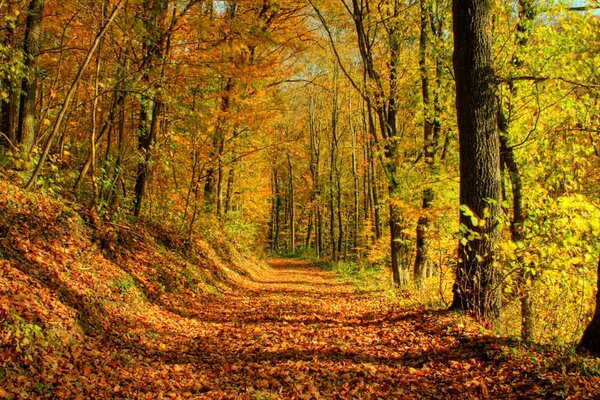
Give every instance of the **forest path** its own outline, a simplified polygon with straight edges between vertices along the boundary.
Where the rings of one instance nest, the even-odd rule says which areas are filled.
[[[496,339],[465,330],[455,315],[442,312],[417,310],[407,311],[394,306],[379,293],[360,293],[354,287],[340,282],[334,274],[297,260],[270,260],[272,269],[258,280],[250,281],[247,287],[212,297],[203,309],[190,310],[178,327],[168,327],[169,333],[154,350],[147,347],[120,349],[130,362],[116,363],[104,382],[119,397],[147,398],[316,399],[382,398],[389,399],[422,398],[519,398],[551,393],[552,383],[544,377],[513,361],[508,361]],[[102,398],[109,395],[105,392],[96,394]]]

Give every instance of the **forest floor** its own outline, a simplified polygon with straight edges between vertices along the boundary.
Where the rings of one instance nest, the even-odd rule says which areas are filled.
[[[438,398],[597,398],[600,394],[600,379],[583,377],[576,367],[563,360],[548,358],[539,353],[523,355],[471,323],[444,311],[400,310],[378,293],[356,291],[354,287],[339,281],[336,275],[301,261],[276,259],[269,261],[273,269],[260,279],[251,280],[248,286],[214,299],[202,309],[188,310],[193,326],[173,327],[161,351],[149,352],[135,347],[128,350],[129,357],[137,361],[129,365],[118,365],[104,378],[112,384],[119,382],[115,392],[125,389],[133,397],[179,397],[270,399],[288,398],[315,399],[381,398],[385,399]]]
[[[85,388],[80,398],[162,398],[323,399],[376,398],[389,399],[436,398],[597,398],[600,394],[600,379],[582,375],[579,367],[547,354],[515,350],[511,345],[493,337],[475,323],[452,313],[430,310],[403,310],[394,305],[380,293],[358,291],[355,287],[340,281],[335,274],[301,261],[276,259],[270,261],[272,268],[258,278],[248,278],[246,286],[210,297],[203,306],[180,310],[181,319],[165,321],[161,332],[148,331],[145,335],[155,335],[152,347],[124,337],[107,338],[88,352],[87,363],[78,379]]]
[[[531,348],[497,337],[466,316],[441,310],[402,308],[388,293],[342,281],[338,274],[300,260],[272,259],[269,266],[217,237],[210,242],[197,239],[188,247],[174,235],[149,225],[116,226],[104,223],[82,208],[46,196],[27,193],[0,178],[0,399],[154,399],[177,398],[210,399],[350,399],[477,398],[506,399],[535,398],[600,398],[600,363],[557,348]]]

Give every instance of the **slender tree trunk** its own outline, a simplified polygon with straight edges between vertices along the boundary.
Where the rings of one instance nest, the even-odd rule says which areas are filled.
[[[309,225],[307,235],[306,246],[310,247],[311,242],[312,226],[314,223],[315,239],[315,253],[318,258],[320,255],[320,243],[318,238],[319,234],[319,219],[316,215],[319,213],[320,201],[320,136],[317,131],[316,116],[316,102],[314,97],[311,96],[309,106],[309,126],[310,144],[309,151],[310,155],[309,166],[311,176],[312,184],[310,199],[310,212]]]
[[[15,147],[18,145],[17,136],[18,99],[19,99],[18,83],[13,74],[5,74],[0,85],[7,94],[7,99],[0,99],[0,132],[5,135],[11,146]],[[10,0],[6,7],[5,28],[5,34],[3,44],[6,49],[15,48],[16,38],[15,30],[18,19],[17,12],[17,2],[14,0]],[[3,138],[0,138],[0,142],[2,142]]]
[[[424,140],[423,157],[427,169],[430,173],[435,162],[435,153],[437,145],[434,142],[434,123],[435,117],[432,107],[432,100],[430,94],[430,80],[427,65],[427,58],[429,38],[429,28],[431,16],[431,7],[428,0],[420,0],[420,16],[421,20],[420,31],[419,63],[421,78],[422,97],[424,118],[423,125]],[[415,280],[419,285],[426,276],[430,262],[429,251],[429,230],[430,220],[428,214],[434,198],[434,189],[430,187],[423,190],[421,213],[417,223],[416,234],[416,253],[413,271]]]
[[[144,56],[143,65],[144,70],[142,80],[150,87],[151,75],[157,75],[155,93],[151,98],[141,101],[140,106],[138,134],[138,151],[140,159],[138,163],[135,187],[135,197],[133,214],[136,219],[140,216],[143,204],[151,174],[154,147],[159,127],[159,121],[163,111],[162,96],[162,82],[165,70],[164,66],[167,55],[167,40],[165,29],[167,10],[167,0],[145,0],[146,15],[144,17],[144,25],[147,34],[143,46],[143,52]],[[156,68],[160,66],[158,62],[162,64],[157,73]]]
[[[338,261],[338,246],[336,240],[336,206],[336,189],[335,172],[337,168],[337,162],[336,158],[338,142],[338,97],[337,74],[337,64],[334,73],[334,88],[332,102],[331,126],[330,155],[330,161],[328,178],[329,192],[329,209],[330,235],[331,257],[334,262]]]
[[[25,67],[25,75],[22,81],[20,97],[18,137],[18,142],[24,152],[28,154],[31,150],[35,141],[35,123],[37,95],[37,69],[38,59],[41,49],[41,29],[44,6],[44,0],[31,0],[29,4],[23,50]]]
[[[104,196],[105,200],[108,205],[109,215],[115,215],[118,205],[118,198],[119,182],[122,176],[123,164],[125,153],[125,94],[121,78],[117,86],[115,113],[113,116],[113,123],[115,124],[117,133],[116,154],[114,164],[110,165],[109,160],[109,156],[108,152],[105,162],[105,169],[112,168],[111,177],[111,183]],[[117,75],[121,76],[122,72]]]
[[[218,214],[217,206],[219,193],[219,178],[222,173],[222,165],[221,160],[224,150],[226,122],[225,114],[229,111],[230,105],[230,100],[233,88],[233,82],[232,78],[228,78],[222,93],[220,110],[222,114],[218,119],[212,139],[212,145],[209,157],[209,165],[206,174],[206,179],[204,187],[204,196],[205,212],[214,213]]]
[[[510,122],[506,116],[500,99],[498,99],[499,106],[498,111],[498,123],[500,146],[500,153],[502,165],[508,172],[511,183],[513,202],[513,213],[511,221],[511,240],[516,243],[525,240],[523,229],[525,218],[525,207],[523,201],[523,188],[522,175],[514,151],[509,142],[509,128]],[[525,341],[533,341],[534,318],[530,292],[531,281],[533,277],[526,265],[523,257],[519,255],[516,260],[519,265],[518,289],[521,309],[521,338]],[[521,63],[519,53],[526,45],[530,36],[530,28],[535,16],[535,8],[532,0],[519,0],[519,19],[517,25],[517,49],[511,61],[518,67]],[[503,199],[507,194],[503,193]]]
[[[431,268],[429,254],[429,235],[428,230],[430,226],[431,222],[428,215],[428,211],[431,207],[434,197],[433,189],[426,189],[423,193],[421,211],[422,209],[422,214],[419,218],[417,223],[416,240],[416,251],[414,269],[415,283],[420,284],[428,274],[428,272]]]
[[[337,218],[338,233],[337,244],[337,250],[338,258],[341,257],[343,249],[344,237],[343,213],[342,204],[342,190],[340,172],[338,167],[336,167],[336,196]]]
[[[359,177],[357,165],[357,132],[352,122],[353,117],[351,114],[350,120],[352,139],[352,146],[351,159],[352,167],[353,189],[353,202],[352,219],[353,223],[352,230],[352,252],[354,253],[358,251],[359,245],[359,232],[360,210],[360,198]]]
[[[274,196],[273,223],[273,232],[272,249],[276,251],[279,247],[280,220],[281,204],[281,196],[279,184],[279,180],[278,173],[277,169],[273,169],[273,192]]]
[[[235,186],[236,166],[236,162],[232,162],[228,171],[227,185],[225,201],[224,208],[224,216],[226,217],[230,212],[232,208],[234,190]],[[235,159],[235,152],[234,157]]]
[[[377,240],[383,236],[382,227],[380,204],[379,192],[377,178],[377,171],[375,163],[375,158],[373,152],[375,144],[373,140],[371,140],[368,147],[369,161],[368,165],[370,178],[370,195],[373,213],[373,219],[375,238]]]
[[[290,244],[289,248],[293,254],[296,250],[296,227],[295,223],[296,218],[295,211],[295,200],[294,177],[294,170],[291,157],[288,153],[287,158],[288,156],[289,181],[288,183],[289,187],[289,208]]]
[[[90,136],[90,175],[92,190],[92,203],[95,207],[98,200],[98,189],[96,181],[96,146],[98,110],[99,92],[100,77],[102,62],[102,49],[104,40],[102,37],[98,46],[97,59],[94,82],[94,97],[92,103],[92,120]],[[107,2],[104,2],[103,7],[103,20],[107,9]]]
[[[500,178],[499,141],[497,129],[497,103],[495,93],[495,76],[492,64],[492,52],[488,26],[490,0],[453,0],[454,54],[453,58],[456,84],[456,104],[458,120],[460,151],[460,202],[463,208],[460,217],[461,229],[465,234],[459,243],[459,258],[453,290],[454,296],[451,308],[471,311],[488,321],[493,321],[499,314],[500,301],[499,278],[494,265],[495,255],[495,245],[501,232],[496,219],[500,214]]]
[[[31,188],[35,182],[48,155],[53,142],[61,128],[65,116],[68,110],[76,89],[81,78],[101,40],[104,35],[116,17],[121,8],[125,4],[125,0],[121,0],[115,7],[102,28],[97,34],[91,47],[88,51],[86,57],[80,66],[75,77],[70,85],[51,132],[47,140],[39,160],[30,178],[23,188],[27,190]]]
[[[318,204],[316,212],[316,227],[315,231],[316,235],[316,253],[317,259],[321,257],[323,253],[323,223],[322,208],[320,204]]]
[[[305,239],[304,246],[306,249],[310,249],[312,246],[312,236],[313,228],[314,210],[311,208],[308,212],[307,231]]]

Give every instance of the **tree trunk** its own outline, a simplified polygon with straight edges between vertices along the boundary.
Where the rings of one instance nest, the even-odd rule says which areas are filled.
[[[585,330],[578,346],[578,350],[588,352],[600,358],[600,256],[599,256],[597,272],[596,304],[595,311],[592,319]]]
[[[271,246],[274,251],[278,250],[279,246],[280,219],[281,199],[281,195],[279,185],[278,173],[277,169],[273,169],[273,215],[272,219],[273,223],[273,233],[272,244]]]
[[[421,86],[424,118],[423,123],[423,156],[424,162],[428,172],[431,172],[435,163],[435,156],[437,145],[434,140],[434,122],[436,118],[435,112],[432,106],[432,100],[430,94],[430,80],[427,68],[427,57],[429,37],[429,28],[431,16],[431,8],[427,0],[420,0],[420,34],[419,63],[421,79]],[[422,199],[421,215],[418,220],[416,230],[416,250],[415,261],[413,271],[415,281],[420,285],[426,276],[430,262],[429,249],[429,230],[430,220],[428,216],[434,197],[434,192],[432,187],[423,190]]]
[[[309,107],[309,124],[310,146],[309,150],[310,154],[309,166],[312,183],[310,198],[310,216],[306,242],[306,246],[310,248],[312,230],[313,224],[315,235],[315,251],[317,258],[320,257],[320,242],[319,238],[320,232],[319,219],[318,215],[320,211],[320,137],[316,123],[316,100],[311,96]]]
[[[163,111],[162,96],[162,80],[165,72],[164,65],[168,50],[165,28],[167,12],[167,1],[161,0],[146,0],[144,6],[147,13],[143,20],[146,33],[143,45],[143,70],[142,81],[150,87],[151,76],[156,73],[155,69],[162,63],[158,73],[156,85],[153,96],[140,103],[138,134],[138,150],[140,159],[138,163],[135,187],[134,217],[138,218],[141,212],[144,199],[146,195],[147,187],[151,174],[154,147],[159,127],[159,121]]]
[[[226,83],[221,95],[221,101],[220,110],[222,115],[218,119],[212,139],[212,145],[209,157],[209,165],[206,174],[206,179],[204,187],[204,199],[205,211],[209,213],[214,213],[218,214],[219,211],[217,207],[219,192],[219,178],[222,173],[222,164],[221,160],[224,150],[226,122],[225,114],[229,111],[230,105],[230,100],[233,88],[233,79],[228,77]]]
[[[290,244],[289,248],[293,254],[296,250],[296,244],[295,246],[296,238],[296,231],[295,218],[296,220],[295,211],[295,203],[294,176],[294,170],[291,157],[288,153],[289,183],[288,181],[289,189],[289,208]]]
[[[4,134],[12,146],[16,147],[18,145],[17,134],[17,125],[19,94],[17,80],[12,73],[6,73],[0,85],[7,94],[7,99],[0,99],[0,133]],[[4,30],[5,28],[5,33],[3,44],[6,49],[10,49],[15,47],[16,37],[15,30],[18,20],[17,11],[17,1],[10,0],[7,5]],[[0,137],[0,142],[4,140]]]
[[[454,296],[451,308],[471,311],[489,322],[498,318],[500,303],[499,277],[494,266],[495,246],[500,234],[497,218],[500,214],[500,179],[499,142],[497,128],[497,103],[495,93],[495,76],[492,64],[491,40],[488,32],[489,0],[453,0],[454,53],[453,58],[456,86],[456,105],[458,121],[460,150],[460,200],[462,211],[460,217],[461,229],[463,236],[459,243],[459,258],[453,290]]]
[[[353,223],[352,228],[352,252],[355,253],[358,251],[359,243],[359,217],[360,213],[359,196],[360,192],[359,183],[359,178],[357,164],[357,132],[352,122],[353,117],[351,112],[350,122],[352,138],[352,150],[351,155],[353,186],[353,202],[352,219]]]
[[[523,203],[523,185],[521,172],[515,156],[514,151],[509,142],[509,130],[510,120],[506,117],[500,98],[498,98],[498,123],[500,146],[501,166],[507,170],[510,177],[513,201],[513,210],[511,222],[511,240],[516,243],[524,241],[523,224],[525,220],[525,207]],[[526,265],[523,257],[519,255],[516,260],[519,267],[519,275],[517,280],[519,297],[521,309],[521,338],[525,341],[533,341],[534,319],[530,291],[531,281],[533,277]],[[513,56],[512,62],[518,67],[521,63],[519,53],[528,42],[530,28],[535,16],[535,9],[532,0],[519,0],[519,19],[517,25],[517,50]],[[507,197],[502,187],[502,198]],[[510,96],[514,95],[512,86]]]
[[[423,191],[422,204],[422,214],[419,218],[417,224],[416,247],[416,251],[414,267],[414,273],[415,281],[418,285],[426,278],[429,272],[431,260],[429,258],[429,237],[428,230],[431,222],[427,213],[431,207],[434,197],[433,189],[427,189]]]
[[[24,55],[25,73],[21,86],[19,114],[18,139],[18,143],[26,154],[30,153],[35,141],[35,123],[37,95],[37,72],[38,57],[41,50],[41,29],[44,6],[44,0],[31,0],[29,4],[23,50]]]
[[[334,70],[334,88],[332,102],[331,127],[330,154],[330,159],[328,180],[329,188],[329,203],[330,235],[331,257],[335,263],[338,259],[338,248],[336,240],[336,206],[336,191],[335,172],[337,168],[337,162],[336,158],[338,142],[338,98],[337,75],[337,67]]]
[[[75,77],[71,83],[50,134],[46,141],[45,145],[39,160],[31,176],[23,188],[27,190],[31,188],[35,182],[48,155],[53,142],[59,132],[66,114],[69,108],[77,87],[81,78],[102,38],[116,17],[118,13],[124,4],[126,0],[121,0],[114,8],[104,25],[97,34],[92,45],[88,51],[84,60],[80,66]]]
[[[232,208],[235,183],[236,162],[232,162],[228,171],[227,184],[226,194],[224,208],[224,215],[226,218]],[[236,157],[235,151],[233,157]]]
[[[112,169],[110,179],[111,183],[102,196],[108,206],[109,215],[115,215],[118,205],[118,195],[119,181],[121,180],[125,153],[125,93],[123,90],[123,77],[117,80],[118,82],[116,90],[115,111],[112,117],[110,124],[116,127],[117,134],[116,155],[114,165],[110,166],[110,155],[107,147],[107,153],[105,159],[105,170],[109,171],[109,165]],[[122,75],[122,71],[116,75],[118,76]],[[119,67],[118,72],[123,70]]]

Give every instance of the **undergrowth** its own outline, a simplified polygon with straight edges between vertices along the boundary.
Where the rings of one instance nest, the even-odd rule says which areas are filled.
[[[405,287],[397,288],[392,285],[391,271],[384,266],[358,262],[340,262],[328,262],[324,267],[338,274],[341,280],[351,283],[361,292],[380,292],[391,301],[406,309],[425,308],[445,308],[449,304],[452,276],[445,271],[441,271],[428,278],[419,286],[413,280]]]

